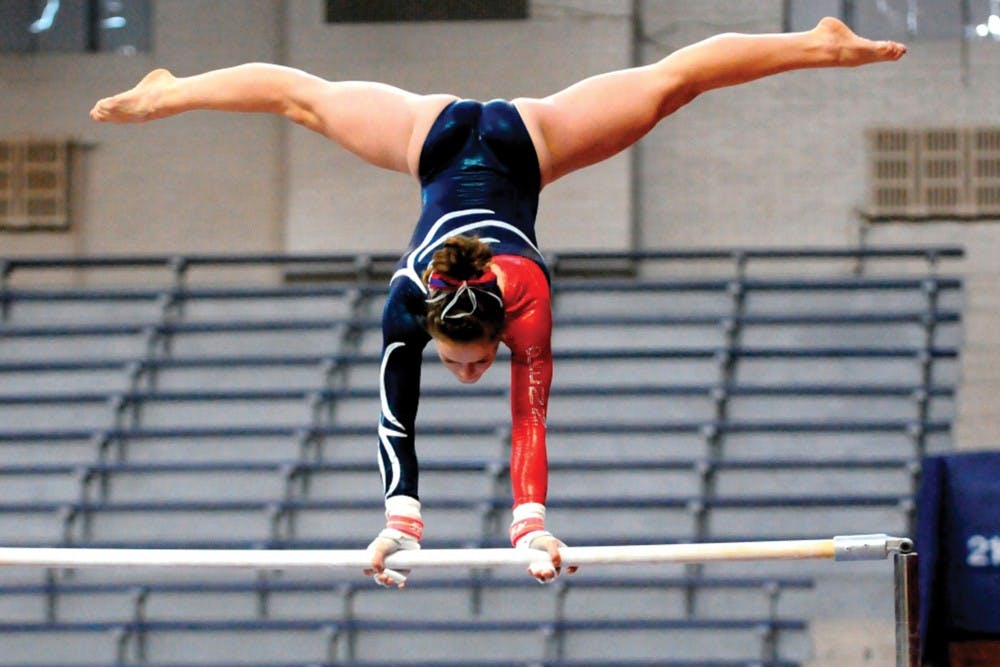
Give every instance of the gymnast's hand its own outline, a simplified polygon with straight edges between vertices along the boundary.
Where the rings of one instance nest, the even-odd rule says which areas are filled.
[[[379,585],[389,587],[395,585],[400,588],[405,587],[407,571],[395,571],[385,567],[385,557],[402,550],[420,550],[419,541],[422,537],[424,528],[420,512],[420,503],[417,499],[406,496],[395,496],[386,499],[386,526],[367,547],[367,551],[371,558],[371,568],[363,570],[366,575],[372,576]]]
[[[567,545],[547,531],[541,531],[527,540],[523,540],[518,544],[518,548],[528,548],[547,552],[549,556],[549,561],[542,559],[529,565],[528,572],[541,583],[548,583],[555,579],[562,571],[561,556],[559,550]],[[567,574],[575,573],[578,569],[575,565],[566,569]]]
[[[511,543],[518,549],[530,549],[543,551],[548,554],[548,559],[539,559],[530,563],[528,571],[537,580],[542,583],[547,583],[555,579],[561,572],[561,555],[559,550],[566,545],[545,529],[545,520],[546,508],[541,502],[524,502],[513,507],[513,518],[510,528]],[[567,571],[570,575],[576,571],[577,567],[571,567]]]
[[[405,587],[408,570],[396,571],[385,567],[385,558],[398,551],[405,550],[420,550],[420,543],[413,537],[391,528],[385,528],[379,534],[367,547],[367,551],[371,558],[371,568],[363,570],[365,574],[373,577],[378,584],[385,587],[396,586],[400,589]]]

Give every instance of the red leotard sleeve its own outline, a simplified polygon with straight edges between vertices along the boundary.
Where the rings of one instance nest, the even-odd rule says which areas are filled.
[[[511,476],[514,506],[529,502],[545,503],[548,475],[546,448],[546,415],[553,370],[551,344],[552,317],[549,284],[541,268],[529,258],[501,254],[492,260],[503,272],[506,321],[503,342],[511,349],[511,404],[512,426]]]

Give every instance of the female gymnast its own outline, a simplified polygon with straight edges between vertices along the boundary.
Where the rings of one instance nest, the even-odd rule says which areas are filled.
[[[721,34],[677,50],[656,63],[590,77],[550,96],[481,103],[445,94],[420,95],[375,82],[333,82],[287,67],[256,62],[178,79],[165,69],[154,70],[129,91],[98,101],[90,113],[93,120],[135,124],[194,110],[277,113],[320,134],[373,165],[410,174],[420,182],[423,208],[409,247],[392,279],[383,315],[383,350],[380,370],[381,414],[377,429],[387,524],[369,546],[372,574],[381,585],[403,584],[385,565],[385,557],[399,549],[417,549],[423,533],[414,438],[423,347],[432,339],[442,363],[463,383],[475,383],[493,363],[501,341],[511,350],[512,476],[513,505],[510,538],[515,547],[546,550],[552,563],[528,568],[539,581],[550,581],[560,572],[560,541],[544,529],[547,482],[545,419],[552,372],[549,278],[533,232],[540,190],[569,173],[611,157],[637,141],[665,117],[707,91],[797,69],[854,66],[899,59],[907,50],[901,43],[862,39],[837,19],[826,18],[810,31],[780,34]]]

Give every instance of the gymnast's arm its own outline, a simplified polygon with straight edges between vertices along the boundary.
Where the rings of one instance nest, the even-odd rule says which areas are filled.
[[[423,307],[423,295],[404,279],[400,279],[392,286],[383,311],[383,347],[379,378],[381,412],[378,427],[378,461],[383,483],[386,521],[385,527],[368,547],[372,567],[365,572],[375,575],[375,580],[382,585],[403,585],[384,572],[384,557],[402,549],[418,549],[423,530],[418,490],[418,463],[415,450],[415,424],[419,399],[422,353],[429,337],[414,314]]]
[[[545,530],[545,506],[548,477],[546,438],[546,423],[548,399],[553,373],[551,342],[552,318],[548,283],[543,279],[521,281],[522,294],[517,297],[518,306],[514,315],[507,323],[504,340],[511,349],[511,407],[512,423],[511,478],[514,503],[510,537],[514,547],[540,549],[548,552],[555,571],[543,565],[529,567],[529,572],[542,582],[553,580],[561,567],[559,549],[565,544]],[[575,567],[567,570],[574,573]]]
[[[422,143],[435,117],[446,104],[457,98],[446,95],[419,95],[382,83],[359,81],[338,82],[328,81],[295,68],[263,63],[249,63],[186,77],[176,77],[164,68],[152,71],[130,90],[99,100],[89,114],[95,121],[116,123],[136,123],[159,119],[194,110],[270,113],[281,116],[321,134],[375,166],[416,175]]]

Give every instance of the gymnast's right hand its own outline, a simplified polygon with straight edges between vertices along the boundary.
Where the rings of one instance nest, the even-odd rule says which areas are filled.
[[[394,585],[400,588],[405,587],[407,571],[396,571],[385,567],[385,559],[396,551],[421,549],[419,542],[423,532],[423,525],[420,515],[420,504],[418,500],[405,496],[396,496],[386,499],[386,526],[367,547],[367,552],[371,558],[371,568],[365,569],[365,574],[373,577],[380,586],[390,587]]]

